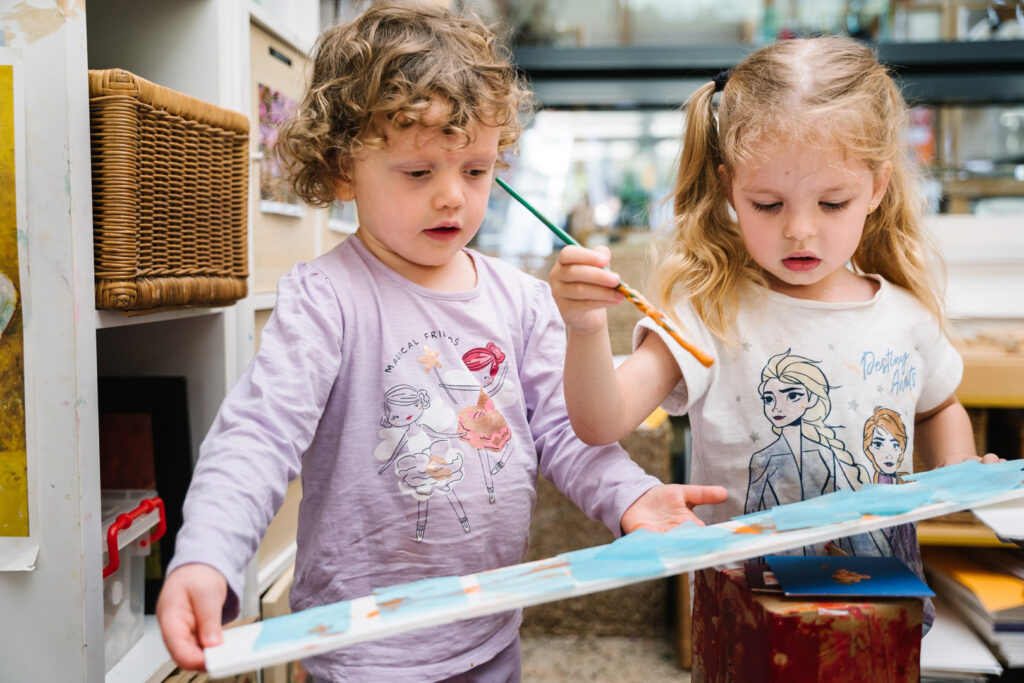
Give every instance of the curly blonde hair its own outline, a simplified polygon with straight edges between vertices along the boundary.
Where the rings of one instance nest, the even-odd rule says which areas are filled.
[[[513,65],[510,52],[495,33],[472,14],[458,14],[432,5],[390,1],[373,3],[355,19],[326,30],[317,40],[310,82],[294,116],[283,124],[274,150],[296,193],[313,206],[326,206],[335,199],[335,181],[349,180],[353,158],[364,148],[383,148],[387,143],[386,126],[405,128],[420,122],[429,109],[433,115],[440,106],[440,131],[461,138],[463,145],[472,141],[467,127],[476,122],[499,127],[499,167],[507,167],[501,157],[513,149],[522,130],[522,116],[532,108],[532,96]]]
[[[766,142],[820,149],[839,149],[852,158],[863,160],[874,174],[890,163],[891,174],[886,194],[875,211],[867,216],[863,236],[851,260],[856,273],[874,273],[911,292],[936,318],[947,334],[951,333],[942,309],[942,283],[937,270],[938,256],[923,228],[924,203],[915,165],[907,156],[905,134],[909,118],[907,105],[885,67],[880,64],[870,48],[848,37],[827,36],[818,38],[783,41],[758,50],[733,69],[721,94],[716,121],[712,100],[716,84],[704,84],[687,101],[682,147],[672,197],[674,218],[665,245],[660,245],[651,290],[671,312],[679,302],[689,300],[712,333],[728,342],[731,338],[731,325],[748,284],[766,286],[764,274],[745,249],[740,230],[730,215],[726,188],[716,169],[722,164],[731,176],[737,165],[753,161]]]

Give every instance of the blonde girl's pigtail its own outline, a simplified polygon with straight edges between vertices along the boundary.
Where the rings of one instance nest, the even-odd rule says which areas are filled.
[[[712,101],[719,86],[711,81],[697,89],[686,103],[685,126],[673,194],[674,216],[671,233],[658,244],[651,286],[654,296],[675,319],[675,306],[688,299],[712,333],[724,338],[728,336],[728,322],[736,305],[739,282],[750,261],[729,215],[726,191],[717,169],[722,162],[718,125]]]
[[[708,198],[717,182],[716,170],[718,159],[717,127],[712,104],[715,87],[714,83],[708,83],[696,90],[685,105],[685,124],[675,186],[673,191],[675,216],[689,216],[702,211],[702,200]]]

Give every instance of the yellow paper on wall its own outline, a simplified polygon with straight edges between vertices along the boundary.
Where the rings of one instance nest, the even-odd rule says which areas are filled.
[[[0,65],[0,536],[29,536],[27,466],[24,397],[24,345],[21,313],[15,187],[14,73],[12,65]]]

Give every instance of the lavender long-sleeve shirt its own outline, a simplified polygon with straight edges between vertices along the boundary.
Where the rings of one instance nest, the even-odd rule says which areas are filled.
[[[563,394],[564,329],[546,284],[500,261],[469,251],[477,270],[477,287],[465,292],[436,292],[411,283],[381,263],[354,237],[309,264],[297,264],[279,283],[276,307],[263,332],[259,352],[225,400],[203,445],[185,504],[185,520],[170,569],[192,561],[210,564],[225,575],[230,591],[224,618],[236,616],[247,567],[292,478],[302,475],[303,495],[299,512],[296,569],[290,600],[294,611],[369,594],[376,588],[430,577],[465,574],[521,562],[525,556],[538,472],[542,472],[585,512],[619,535],[621,515],[640,495],[660,481],[644,473],[618,446],[588,447],[575,436],[568,421]],[[422,681],[449,677],[490,659],[515,639],[522,614],[517,611],[462,621],[341,649],[307,660],[306,666],[318,679]]]

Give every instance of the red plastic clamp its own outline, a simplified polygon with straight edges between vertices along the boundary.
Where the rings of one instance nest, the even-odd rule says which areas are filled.
[[[142,545],[151,544],[163,536],[166,530],[166,518],[164,504],[161,498],[155,497],[142,500],[138,506],[130,512],[119,515],[107,531],[108,563],[104,568],[102,575],[104,579],[116,572],[120,565],[118,542],[118,533],[130,527],[135,519],[156,509],[159,511],[159,522],[147,540],[143,541]]]

